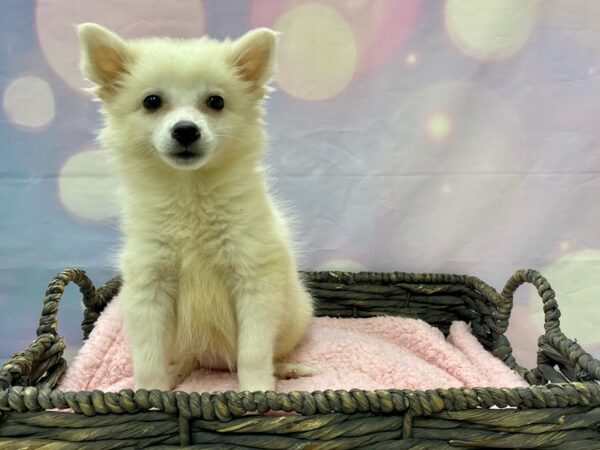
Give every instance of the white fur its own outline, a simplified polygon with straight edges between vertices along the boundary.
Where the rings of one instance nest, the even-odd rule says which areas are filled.
[[[84,73],[97,85],[96,92],[103,101],[105,125],[99,138],[116,158],[122,189],[124,247],[120,261],[124,283],[122,290],[125,326],[132,348],[136,388],[170,389],[194,368],[197,359],[201,364],[220,368],[237,367],[240,390],[271,390],[275,388],[275,363],[284,359],[303,336],[312,314],[312,303],[299,278],[286,223],[270,198],[260,161],[265,148],[261,103],[274,69],[275,34],[267,29],[254,30],[237,41],[149,39],[128,42],[95,24],[80,25]],[[179,120],[191,120],[199,126],[203,137],[195,145],[202,156],[189,162],[173,159],[169,154],[176,144],[170,136],[172,126]],[[142,107],[144,97],[158,92],[164,100],[163,107],[151,113]],[[217,93],[226,100],[222,112],[206,108],[206,98]],[[276,373],[309,374],[310,370],[281,364]]]

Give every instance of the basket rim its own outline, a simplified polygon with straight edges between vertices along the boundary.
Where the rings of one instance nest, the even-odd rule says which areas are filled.
[[[45,410],[71,410],[76,413],[88,416],[112,414],[133,414],[152,411],[176,414],[184,418],[226,421],[251,413],[284,412],[310,416],[335,413],[351,414],[364,413],[393,413],[408,414],[413,417],[434,415],[438,413],[479,409],[501,411],[508,407],[512,413],[535,409],[582,407],[595,407],[600,405],[600,384],[593,382],[570,382],[520,388],[496,388],[486,387],[421,390],[390,389],[380,390],[341,390],[274,392],[239,392],[233,391],[205,393],[193,392],[125,389],[118,392],[89,391],[65,392],[57,389],[15,386],[0,391],[0,412],[35,412]]]

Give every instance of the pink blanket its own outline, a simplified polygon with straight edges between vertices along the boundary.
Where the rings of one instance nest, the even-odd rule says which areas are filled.
[[[428,389],[458,387],[526,387],[527,383],[496,358],[489,354],[471,334],[467,325],[462,322],[453,322],[447,340],[440,331],[421,320],[393,317],[379,317],[366,319],[315,318],[305,339],[290,358],[290,362],[299,362],[317,369],[318,373],[311,377],[278,381],[277,390],[283,392],[296,390],[309,391],[332,389]],[[123,331],[118,297],[107,306],[98,320],[96,326],[58,386],[63,391],[93,390],[114,391],[133,387],[132,368],[127,341]],[[236,377],[233,373],[198,369],[175,389],[188,392],[205,392],[237,390]]]

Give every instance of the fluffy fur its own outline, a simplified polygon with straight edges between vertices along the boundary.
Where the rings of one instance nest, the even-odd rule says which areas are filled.
[[[255,29],[236,41],[216,41],[207,38],[184,40],[161,38],[126,41],[96,24],[79,25],[83,72],[95,85],[95,92],[102,101],[105,125],[100,135],[101,143],[112,152],[117,164],[122,190],[124,248],[120,258],[124,322],[132,350],[136,388],[170,390],[200,362],[202,366],[237,369],[240,390],[274,390],[276,369],[283,377],[296,369],[288,363],[277,366],[301,339],[312,317],[312,303],[299,278],[286,223],[270,198],[260,161],[265,149],[262,102],[273,74],[276,36],[270,29]],[[181,145],[172,136],[173,126],[183,120],[192,122],[200,129],[200,139],[185,149],[195,154],[190,158],[180,158]],[[142,103],[148,95],[161,95],[162,107],[150,112]],[[219,94],[226,105],[218,112],[207,106],[208,97]]]

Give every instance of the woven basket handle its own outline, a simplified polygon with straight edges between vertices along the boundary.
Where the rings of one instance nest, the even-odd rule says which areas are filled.
[[[562,335],[560,328],[560,313],[555,297],[555,293],[546,279],[537,271],[530,269],[523,269],[516,272],[507,282],[499,298],[498,309],[496,319],[498,336],[494,342],[493,353],[523,377],[531,384],[538,384],[543,382],[538,366],[532,370],[519,365],[512,354],[512,347],[505,334],[507,330],[513,306],[513,297],[516,290],[525,283],[529,283],[535,286],[542,300],[545,317],[544,327],[547,334]]]
[[[571,369],[563,370],[563,376],[573,381],[579,381],[600,380],[600,362],[584,350],[577,342],[566,337],[560,329],[560,314],[554,291],[547,280],[537,270],[518,270],[508,281],[501,295],[505,298],[505,303],[502,307],[512,308],[513,296],[516,289],[525,282],[533,283],[542,299],[545,316],[544,327],[547,333],[540,337],[538,344],[538,368],[524,374],[527,379],[530,373],[536,382],[543,378],[552,381],[550,369],[557,363],[563,367],[571,365]],[[515,361],[510,353],[506,361],[510,366]],[[516,366],[517,371],[523,368]],[[544,353],[549,352],[550,357]]]
[[[537,271],[530,269],[523,269],[517,271],[507,282],[501,294],[505,301],[505,304],[500,306],[501,309],[505,309],[508,311],[501,311],[509,314],[513,306],[513,296],[517,288],[526,283],[530,283],[535,286],[542,300],[545,317],[544,327],[546,332],[555,331],[560,332],[560,318],[561,314],[556,300],[556,296],[548,281]]]
[[[84,271],[76,268],[70,268],[61,272],[50,282],[46,292],[37,334],[39,336],[47,333],[56,335],[58,326],[57,320],[58,306],[67,285],[72,282],[77,284],[83,296],[83,302],[85,307],[84,320],[82,327],[84,330],[84,337],[87,337],[86,324],[90,322],[90,316],[97,316],[104,308],[107,302],[103,289],[96,290],[93,284]],[[92,320],[90,329],[94,326]]]

